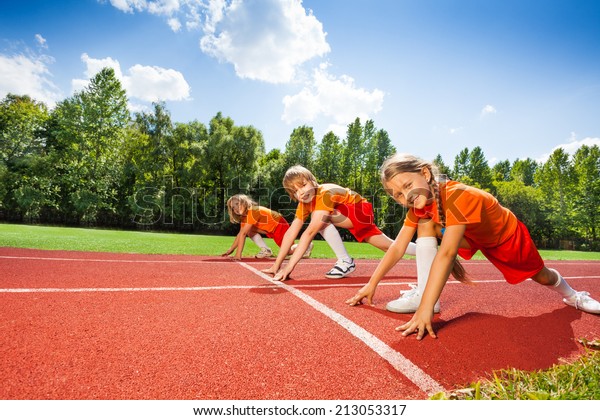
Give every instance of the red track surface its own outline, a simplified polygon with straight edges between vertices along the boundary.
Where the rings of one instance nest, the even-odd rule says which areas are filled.
[[[544,369],[585,352],[577,339],[600,337],[600,318],[565,306],[555,292],[529,281],[513,287],[502,280],[500,273],[488,262],[468,262],[464,265],[477,283],[470,287],[450,281],[442,295],[442,313],[435,318],[439,339],[402,338],[393,328],[411,317],[385,312],[384,305],[417,280],[414,261],[402,261],[378,287],[375,307],[348,307],[343,302],[367,281],[377,261],[357,261],[358,268],[348,279],[328,280],[321,275],[331,267],[332,260],[302,260],[285,286],[273,284],[252,270],[267,267],[268,263],[248,259],[243,265],[220,258],[63,252],[0,248],[0,399],[423,399],[431,390],[420,378],[446,390],[465,385],[501,368]],[[548,262],[548,266],[558,268],[574,288],[588,291],[596,298],[600,298],[600,262]],[[383,356],[367,345],[383,345]],[[401,367],[388,360],[401,360]],[[367,338],[357,338],[365,329]]]

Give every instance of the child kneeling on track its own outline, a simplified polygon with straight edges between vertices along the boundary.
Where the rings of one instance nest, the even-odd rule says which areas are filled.
[[[284,237],[281,249],[287,251],[300,232],[305,220],[311,215],[311,220],[308,226],[300,238],[297,248],[302,253],[318,232],[327,240],[327,231],[323,236],[324,231],[333,225],[348,229],[360,243],[364,241],[384,251],[390,247],[393,241],[380,231],[374,223],[374,216],[371,204],[359,194],[335,184],[318,184],[314,175],[307,168],[297,165],[288,169],[283,180],[283,186],[293,200],[299,202],[294,220]],[[336,264],[325,276],[329,278],[343,278],[355,270],[354,260],[349,256],[343,244],[337,248],[332,246],[337,258]],[[295,254],[291,257],[289,262],[284,268],[280,269],[284,258],[280,255],[272,267],[263,271],[274,275],[275,280],[286,280],[300,259]],[[414,248],[409,251],[414,255]]]
[[[266,244],[261,235],[265,235],[273,239],[278,246],[281,247],[282,239],[289,228],[289,224],[282,215],[275,211],[259,205],[247,195],[242,194],[238,194],[229,198],[227,202],[227,209],[232,223],[237,223],[241,224],[240,230],[229,250],[222,254],[222,256],[227,256],[236,251],[234,259],[239,260],[241,259],[246,237],[250,237],[255,244],[259,247],[260,251],[254,258],[268,258],[273,256],[272,250]],[[313,247],[312,241],[301,257],[303,258],[309,258]],[[295,246],[292,246],[286,255],[294,253]]]
[[[427,333],[435,338],[432,321],[435,306],[452,270],[457,267],[456,254],[469,260],[479,249],[494,266],[500,270],[509,284],[517,284],[529,278],[542,285],[546,285],[560,294],[564,303],[583,311],[596,314],[600,314],[600,303],[589,296],[588,292],[573,290],[557,271],[546,267],[525,226],[511,211],[501,206],[495,197],[485,191],[454,181],[444,180],[436,181],[437,168],[430,163],[411,155],[397,154],[384,161],[381,170],[382,185],[395,201],[409,209],[404,223],[393,245],[388,250],[367,284],[352,298],[346,302],[351,305],[359,304],[364,297],[371,304],[377,285],[381,279],[398,261],[416,231],[419,237],[431,237],[436,231],[431,222],[441,225],[442,240],[419,298],[420,303],[411,320],[396,328],[406,336],[416,332],[419,341]],[[459,269],[452,273],[460,281],[467,280],[464,271]]]

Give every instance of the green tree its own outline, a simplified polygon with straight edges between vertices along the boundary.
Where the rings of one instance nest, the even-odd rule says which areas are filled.
[[[323,138],[320,144],[318,145],[314,168],[314,172],[315,176],[319,182],[339,183],[341,178],[341,168],[342,148],[339,137],[332,132],[328,132]]]
[[[547,162],[540,167],[536,174],[536,182],[543,194],[548,215],[552,228],[552,239],[564,239],[572,237],[573,204],[575,199],[575,181],[573,168],[568,155],[561,147],[553,152]]]
[[[312,171],[314,167],[316,143],[314,136],[313,127],[301,126],[294,129],[285,147],[284,154],[285,164],[288,168],[294,165],[301,165]]]
[[[28,96],[21,96],[8,94],[0,104],[0,208],[8,219],[21,221],[21,217],[28,222],[38,221],[43,209],[48,206],[52,207],[56,198],[48,178],[49,170],[45,149],[46,145],[44,133],[44,127],[49,117],[45,104],[33,100]]]
[[[372,121],[368,121],[363,129],[359,118],[356,118],[354,122],[348,125],[346,137],[342,144],[342,177],[341,184],[345,187],[351,188],[360,192],[362,189],[364,164],[364,160],[366,150],[365,135],[369,136],[372,132]]]
[[[600,148],[596,145],[591,147],[584,145],[579,148],[575,154],[573,160],[573,166],[577,184],[574,199],[575,222],[592,249],[596,249],[600,248],[600,244],[598,244],[598,224],[600,220]]]
[[[53,112],[48,126],[49,144],[52,148],[57,171],[61,179],[61,188],[65,207],[70,208],[75,219],[83,224],[90,225],[95,224],[100,216],[109,224],[114,222],[118,197],[116,192],[121,179],[122,161],[122,148],[124,143],[125,131],[129,123],[126,92],[116,78],[113,69],[105,68],[95,75],[84,90],[58,104]]]
[[[470,152],[469,159],[470,166],[469,171],[469,176],[473,181],[475,186],[488,191],[493,191],[492,177],[490,168],[481,147],[477,146]]]
[[[496,196],[501,204],[512,211],[527,227],[532,237],[537,240],[547,239],[547,227],[544,212],[544,197],[540,190],[527,186],[520,181],[495,181],[494,184],[496,192]]]
[[[43,128],[49,116],[46,105],[31,99],[29,96],[21,96],[9,94],[0,103],[0,159],[6,165],[10,165],[14,160],[25,156],[41,154],[45,146],[45,142],[43,136]]]
[[[507,181],[511,180],[511,165],[509,160],[505,160],[499,162],[494,165],[491,171],[493,181]]]
[[[364,182],[362,193],[372,203],[375,217],[375,222],[379,228],[387,234],[391,236],[396,234],[395,229],[398,224],[400,216],[397,212],[398,209],[394,201],[385,191],[381,183],[380,168],[384,160],[393,155],[396,151],[387,132],[381,129],[375,132],[375,134],[366,136],[364,140],[368,140],[365,157]]]
[[[438,168],[440,175],[446,175],[451,178],[452,178],[452,172],[450,168],[444,162],[442,157],[439,153],[435,158],[432,163]]]
[[[225,220],[224,215],[225,203],[228,196],[242,191],[247,192],[248,188],[256,181],[260,161],[265,152],[262,134],[252,126],[236,127],[232,119],[223,117],[219,112],[211,121],[209,127],[208,141],[204,156],[208,171],[205,180],[204,214],[210,226],[215,227],[220,226]]]
[[[459,153],[454,160],[454,164],[452,172],[453,178],[457,181],[470,185],[474,184],[473,180],[470,176],[470,153],[468,148],[463,148]]]
[[[530,158],[522,160],[520,159],[516,159],[513,164],[511,169],[510,178],[513,180],[520,181],[529,186],[534,185],[535,178],[535,174],[538,168],[537,162]]]

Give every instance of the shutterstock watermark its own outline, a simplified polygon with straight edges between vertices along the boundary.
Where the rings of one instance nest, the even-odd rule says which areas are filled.
[[[236,194],[245,194],[249,196],[260,205],[273,209],[287,217],[292,217],[295,213],[298,203],[292,200],[283,187],[272,189],[264,187],[250,188],[246,185],[234,185],[226,187],[200,188],[189,186],[176,186],[172,177],[164,177],[161,187],[145,187],[137,190],[131,198],[131,207],[134,213],[133,222],[142,226],[185,224],[186,225],[201,224],[207,226],[217,227],[229,221],[226,205],[227,199]],[[404,219],[405,209],[393,203],[382,187],[374,191],[360,192],[361,196],[373,205],[373,210],[376,215],[385,213],[386,224],[400,223]]]

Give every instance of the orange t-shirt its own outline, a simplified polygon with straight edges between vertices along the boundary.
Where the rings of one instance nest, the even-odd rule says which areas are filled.
[[[250,224],[263,231],[271,233],[274,232],[277,227],[282,216],[278,213],[268,208],[261,206],[254,206],[256,207],[251,207],[241,221],[241,225]]]
[[[295,217],[304,221],[313,212],[317,210],[324,210],[329,212],[333,212],[336,206],[343,204],[350,205],[360,203],[366,201],[361,195],[347,188],[345,188],[335,184],[323,184],[318,186],[315,195],[310,203],[299,202],[296,212]]]
[[[492,248],[503,243],[513,235],[517,227],[518,220],[514,214],[506,208],[502,207],[494,196],[482,190],[454,181],[449,181],[440,185],[440,194],[442,205],[446,218],[446,226],[461,225],[466,225],[465,237],[481,248]],[[436,223],[440,223],[435,199],[432,204],[421,210],[410,208],[404,222],[404,226],[416,227],[419,219],[426,218],[432,218]]]

